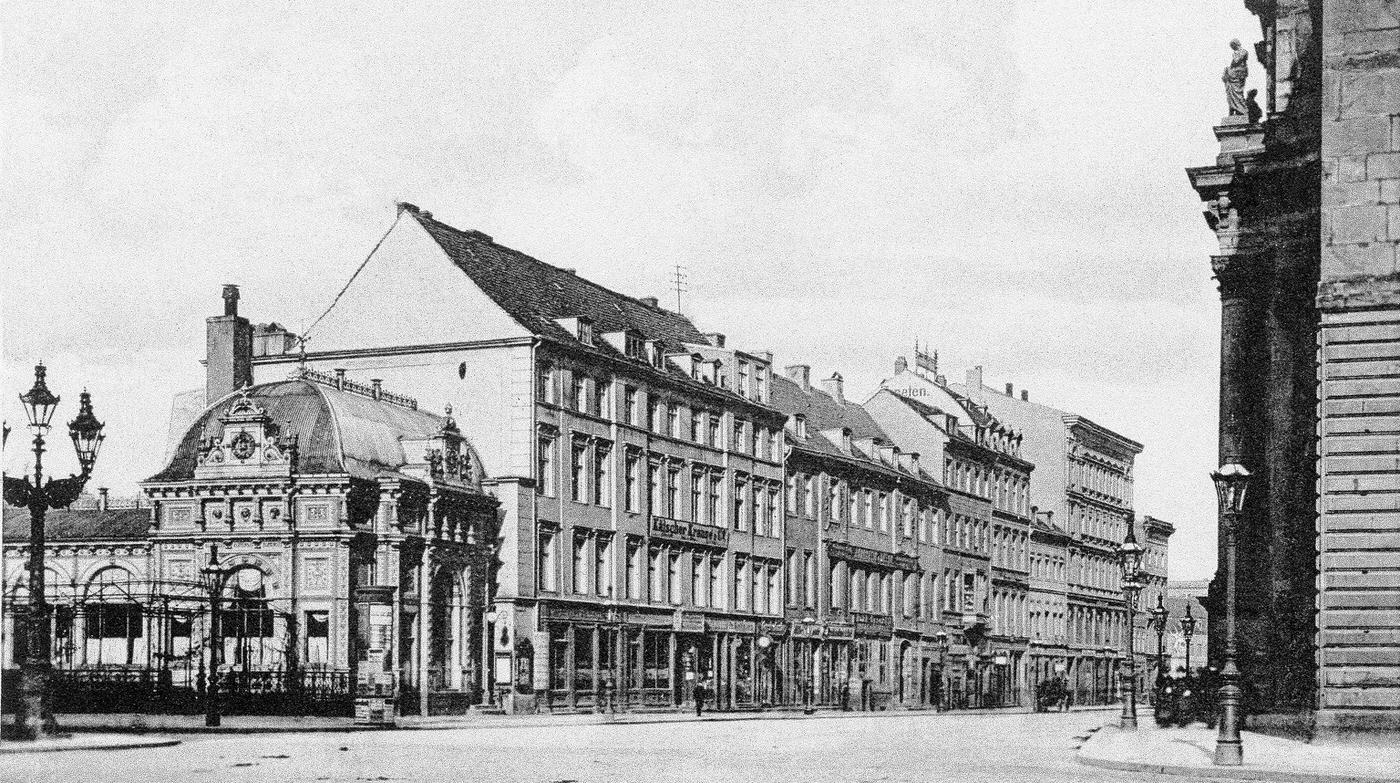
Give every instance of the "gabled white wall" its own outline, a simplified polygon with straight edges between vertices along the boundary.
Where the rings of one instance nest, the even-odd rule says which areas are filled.
[[[309,334],[307,352],[464,342],[475,340],[528,336],[527,332],[487,296],[456,266],[412,215],[404,214],[328,315]],[[347,264],[341,277],[328,281],[323,300],[309,302],[300,322],[303,329],[322,313],[355,269]]]

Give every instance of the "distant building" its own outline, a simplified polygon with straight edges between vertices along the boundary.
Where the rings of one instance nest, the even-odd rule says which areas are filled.
[[[943,483],[948,493],[948,522],[944,529],[944,620],[954,634],[953,671],[968,682],[952,681],[953,690],[964,689],[977,703],[987,703],[989,694],[995,703],[1025,703],[1030,690],[1030,625],[1029,620],[1031,536],[1030,478],[1034,465],[1021,456],[1022,437],[985,408],[958,394],[937,375],[930,357],[917,356],[913,370],[902,357],[896,363],[894,373],[864,405],[874,419],[896,441],[942,469]]]
[[[965,383],[950,387],[1021,433],[1024,439],[1023,455],[1036,466],[1030,477],[1030,501],[1040,512],[1048,512],[1071,539],[1067,555],[1067,614],[1070,678],[1081,704],[1087,695],[1112,688],[1118,664],[1126,647],[1126,617],[1121,590],[1117,550],[1133,520],[1133,462],[1142,445],[1078,414],[1031,401],[1025,389],[1017,397],[1010,383],[1003,391],[984,386],[981,367],[967,371]],[[1145,663],[1139,647],[1139,663]]]
[[[944,661],[936,636],[943,622],[939,601],[942,548],[938,535],[947,518],[948,498],[936,475],[928,472],[920,454],[902,450],[861,406],[846,399],[839,373],[814,386],[807,365],[793,365],[773,381],[773,404],[788,415],[787,494],[785,535],[789,617],[794,618],[793,662],[796,688],[813,687],[816,703],[884,706],[929,707],[941,704],[941,667]]]
[[[1189,670],[1193,672],[1211,664],[1207,656],[1210,620],[1202,600],[1206,597],[1209,586],[1209,580],[1193,581],[1174,581],[1168,583],[1166,604],[1170,613],[1170,618],[1167,625],[1166,643],[1170,652],[1170,671]],[[1196,623],[1189,643],[1179,624],[1188,611]]]

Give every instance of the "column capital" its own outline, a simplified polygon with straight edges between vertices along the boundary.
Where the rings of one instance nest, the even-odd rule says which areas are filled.
[[[1267,268],[1262,255],[1257,253],[1224,253],[1210,256],[1213,278],[1217,280],[1222,299],[1240,297],[1263,283]]]

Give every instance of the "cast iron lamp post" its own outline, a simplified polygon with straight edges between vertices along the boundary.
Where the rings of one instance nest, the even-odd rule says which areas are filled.
[[[938,707],[940,711],[944,710],[947,702],[947,695],[944,682],[946,661],[949,643],[949,634],[944,630],[939,630],[935,635],[939,651],[938,688]]]
[[[1191,641],[1197,621],[1192,615],[1190,601],[1186,603],[1185,615],[1178,621],[1184,638],[1185,644],[1185,662],[1186,674],[1189,679],[1192,675],[1191,660]]]
[[[1218,692],[1219,714],[1219,730],[1213,764],[1223,766],[1238,766],[1242,764],[1242,747],[1239,727],[1241,702],[1240,673],[1237,666],[1236,569],[1237,521],[1242,509],[1251,474],[1243,465],[1232,462],[1222,466],[1211,475],[1217,492],[1220,523],[1225,534],[1226,558],[1224,659],[1220,675],[1223,683]]]
[[[208,564],[200,569],[204,585],[209,594],[210,608],[209,645],[209,669],[206,694],[205,726],[216,727],[221,725],[219,668],[222,663],[223,644],[220,613],[223,586],[227,571],[218,564],[218,544],[211,544]]]
[[[1154,694],[1160,694],[1160,686],[1165,678],[1164,665],[1164,635],[1169,614],[1164,604],[1163,595],[1159,593],[1156,607],[1149,611],[1150,621],[1156,632],[1157,636],[1156,676],[1154,680]]]
[[[1137,683],[1136,678],[1134,633],[1135,629],[1135,614],[1138,595],[1143,587],[1141,572],[1142,549],[1135,539],[1133,519],[1128,519],[1127,535],[1117,551],[1122,574],[1122,585],[1127,613],[1126,664],[1128,687],[1125,695],[1119,728],[1128,729],[1137,729],[1136,698]]]
[[[85,389],[80,395],[79,415],[67,425],[81,470],[80,475],[44,482],[42,456],[45,452],[45,435],[60,398],[49,390],[45,382],[46,369],[42,363],[35,366],[34,386],[20,397],[33,433],[34,474],[32,485],[29,478],[4,477],[4,500],[12,505],[30,510],[28,576],[27,639],[24,659],[21,665],[20,703],[15,722],[17,736],[31,740],[57,733],[49,689],[49,672],[52,667],[49,632],[49,606],[46,600],[45,577],[45,518],[47,510],[66,508],[77,498],[90,476],[103,440],[103,425],[93,414],[90,394]]]
[[[811,642],[809,668],[809,672],[804,697],[804,714],[811,715],[815,713],[815,697],[816,677],[819,658],[819,641]],[[803,615],[800,622],[809,628],[815,626],[817,619],[811,613]]]

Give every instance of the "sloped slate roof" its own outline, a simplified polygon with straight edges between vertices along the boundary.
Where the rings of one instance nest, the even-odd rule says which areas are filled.
[[[664,368],[653,368],[648,362],[630,357],[598,338],[591,345],[578,341],[578,336],[558,324],[555,319],[588,318],[596,335],[633,330],[647,339],[658,341],[665,352],[685,352],[687,344],[709,345],[710,341],[685,315],[646,305],[632,297],[611,290],[564,269],[540,261],[524,253],[495,243],[489,236],[475,230],[461,230],[439,221],[410,203],[400,206],[412,215],[449,258],[480,289],[515,320],[536,335],[567,344],[577,350],[603,356],[663,374],[673,382],[757,408],[767,407],[725,388],[708,384],[692,377],[669,361]]]
[[[403,207],[414,217],[460,269],[494,301],[525,327],[538,334],[569,340],[577,338],[558,325],[554,319],[584,316],[591,320],[597,333],[614,332],[635,328],[649,338],[663,341],[668,349],[680,349],[684,343],[708,343],[707,339],[685,316],[646,305],[631,297],[613,291],[570,272],[542,262],[521,252],[497,244],[481,232],[460,230],[438,221],[410,204]]]
[[[358,478],[375,478],[393,474],[407,462],[400,439],[423,440],[440,432],[446,421],[444,417],[300,379],[269,383],[246,389],[248,396],[269,415],[283,436],[294,433],[299,438],[298,470],[303,473],[347,473]],[[233,394],[209,406],[185,433],[167,467],[148,481],[177,481],[193,479],[199,441],[224,433],[220,418],[226,414]]]
[[[791,430],[785,431],[786,438],[797,447],[816,453],[867,463],[886,470],[909,474],[904,468],[882,462],[876,455],[864,453],[860,448],[853,445],[849,453],[823,435],[823,431],[850,427],[853,439],[872,439],[890,444],[892,440],[863,407],[853,402],[839,402],[823,390],[810,386],[805,392],[799,384],[785,377],[774,375],[770,387],[774,407],[789,415],[802,414],[806,419],[807,438],[799,439]],[[920,468],[918,476],[927,482],[938,483],[937,478]]]
[[[45,537],[48,542],[85,540],[146,540],[150,524],[151,509],[147,508],[106,510],[49,510],[45,517]],[[30,515],[28,509],[12,507],[5,503],[3,514],[3,532],[6,543],[29,542]]]
[[[896,393],[886,390],[882,391],[891,395],[894,399],[908,407],[938,429],[951,437],[964,441],[972,441],[974,440],[959,428],[953,432],[948,432],[943,416],[947,414],[940,409],[925,404]]]

